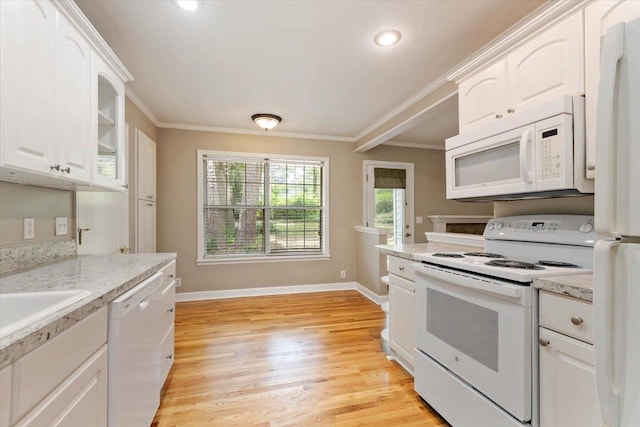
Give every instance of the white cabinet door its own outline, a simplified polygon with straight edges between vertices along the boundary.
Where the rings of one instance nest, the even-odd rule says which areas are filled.
[[[137,228],[136,253],[156,253],[156,203],[143,200],[138,200],[138,217]]]
[[[54,102],[55,88],[56,10],[50,1],[36,0],[0,1],[0,68],[1,115],[0,122],[1,134],[2,164],[40,173],[51,174],[51,167],[55,165],[55,106]]]
[[[594,178],[596,161],[595,154],[596,121],[598,88],[600,77],[600,56],[601,38],[612,25],[621,22],[628,22],[640,18],[640,1],[634,0],[602,0],[591,3],[585,10],[585,88],[586,98],[585,103],[586,125],[586,178]]]
[[[583,20],[581,10],[558,24],[540,34],[516,49],[508,56],[509,80],[509,96],[507,113],[519,111],[563,95],[584,95]]]
[[[62,176],[67,176],[77,181],[89,183],[91,178],[91,96],[91,49],[89,44],[79,31],[68,21],[61,16],[58,21],[56,65],[56,95],[55,99],[56,115],[56,143],[57,163],[61,165]]]
[[[174,362],[174,325],[172,325],[166,332],[161,342],[161,360],[160,362],[161,366],[160,387],[162,388],[164,384]]]
[[[415,286],[413,282],[406,280],[394,275],[390,275],[389,294],[389,341],[391,349],[407,364],[409,368],[413,368],[414,362],[415,334]]]
[[[137,175],[137,183],[136,188],[137,198],[152,201],[156,201],[156,143],[141,131],[137,129],[137,163],[136,167]]]
[[[10,422],[11,394],[12,366],[10,365],[0,370],[0,427],[10,427]]]
[[[583,342],[548,330],[540,327],[540,340],[546,346],[540,345],[540,354],[539,358],[540,368],[540,426],[566,427],[591,426],[595,425],[598,418],[596,394],[595,365],[595,359],[593,346]]]
[[[460,133],[463,133],[473,128],[483,124],[491,122],[502,117],[507,108],[507,103],[508,99],[507,94],[508,87],[507,76],[507,60],[502,60],[473,75],[459,84],[459,123]]]
[[[108,354],[106,344],[87,361],[42,402],[15,425],[15,427],[45,427],[54,425],[68,427],[107,427],[107,380]]]

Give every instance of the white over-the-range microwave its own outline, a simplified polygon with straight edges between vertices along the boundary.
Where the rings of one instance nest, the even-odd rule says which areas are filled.
[[[446,140],[446,170],[447,198],[473,201],[492,200],[515,200],[589,194],[594,192],[594,180],[586,178],[585,159],[585,118],[583,97],[565,96],[496,121],[492,123]]]

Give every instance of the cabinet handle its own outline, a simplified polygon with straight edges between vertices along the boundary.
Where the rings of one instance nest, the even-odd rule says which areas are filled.
[[[571,323],[575,325],[581,325],[584,321],[581,317],[573,316],[571,318]]]
[[[151,195],[146,196],[150,199],[153,199],[153,196]]]
[[[595,164],[591,163],[588,163],[586,169],[587,167],[587,170],[591,171],[595,170],[596,167]]]
[[[58,164],[59,165],[54,165],[50,166],[50,170],[57,170],[59,171],[61,166]]]
[[[503,115],[501,114],[496,114],[496,119],[499,119],[503,117]]]
[[[539,344],[543,347],[547,347],[550,343],[551,342],[547,339],[540,338],[539,340]]]
[[[406,232],[405,237],[410,237],[411,235],[411,233],[407,233]]]
[[[507,113],[511,114],[515,112],[515,109],[511,108],[509,109],[507,109]]]
[[[62,172],[70,173],[70,168],[69,166],[66,168],[60,169],[61,173]]]
[[[169,355],[168,356],[167,354],[166,359],[172,359],[173,357],[173,355],[171,354]]]
[[[169,274],[168,276],[171,280],[174,276],[174,274]]]
[[[404,271],[405,269],[405,267],[399,267],[400,272],[401,271]]]
[[[150,203],[145,204],[149,207],[153,207],[153,205],[154,204]]]
[[[127,184],[125,184],[121,186],[124,188],[127,189],[129,188],[129,185]]]
[[[174,312],[174,308],[171,308],[166,311],[169,313],[173,313]]]

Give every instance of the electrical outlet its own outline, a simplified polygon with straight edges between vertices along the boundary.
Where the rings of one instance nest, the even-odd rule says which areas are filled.
[[[67,235],[68,232],[67,227],[67,217],[55,217],[55,236],[66,235]]]
[[[423,217],[421,216],[417,216],[416,219],[416,224],[422,224],[423,222]]]
[[[345,277],[346,279],[346,272],[345,270],[341,270],[340,273],[340,278],[344,279]]]
[[[181,287],[181,278],[176,278],[176,285],[175,283],[176,288]]]
[[[35,222],[34,218],[23,218],[23,238],[26,239],[34,239],[35,237]]]

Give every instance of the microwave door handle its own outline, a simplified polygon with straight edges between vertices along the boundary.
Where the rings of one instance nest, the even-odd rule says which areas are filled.
[[[595,194],[595,230],[601,234],[611,234],[614,230],[615,182],[615,175],[614,158],[616,147],[616,142],[613,134],[614,120],[614,104],[616,79],[619,62],[623,55],[623,39],[625,27],[625,23],[618,23],[610,28],[604,37],[601,60],[600,79],[597,102],[596,141],[596,158],[598,163],[596,167]]]
[[[527,183],[531,183],[532,179],[530,169],[530,137],[531,131],[528,129],[524,131],[520,140],[520,149],[519,153],[520,167],[521,173],[523,180]]]

